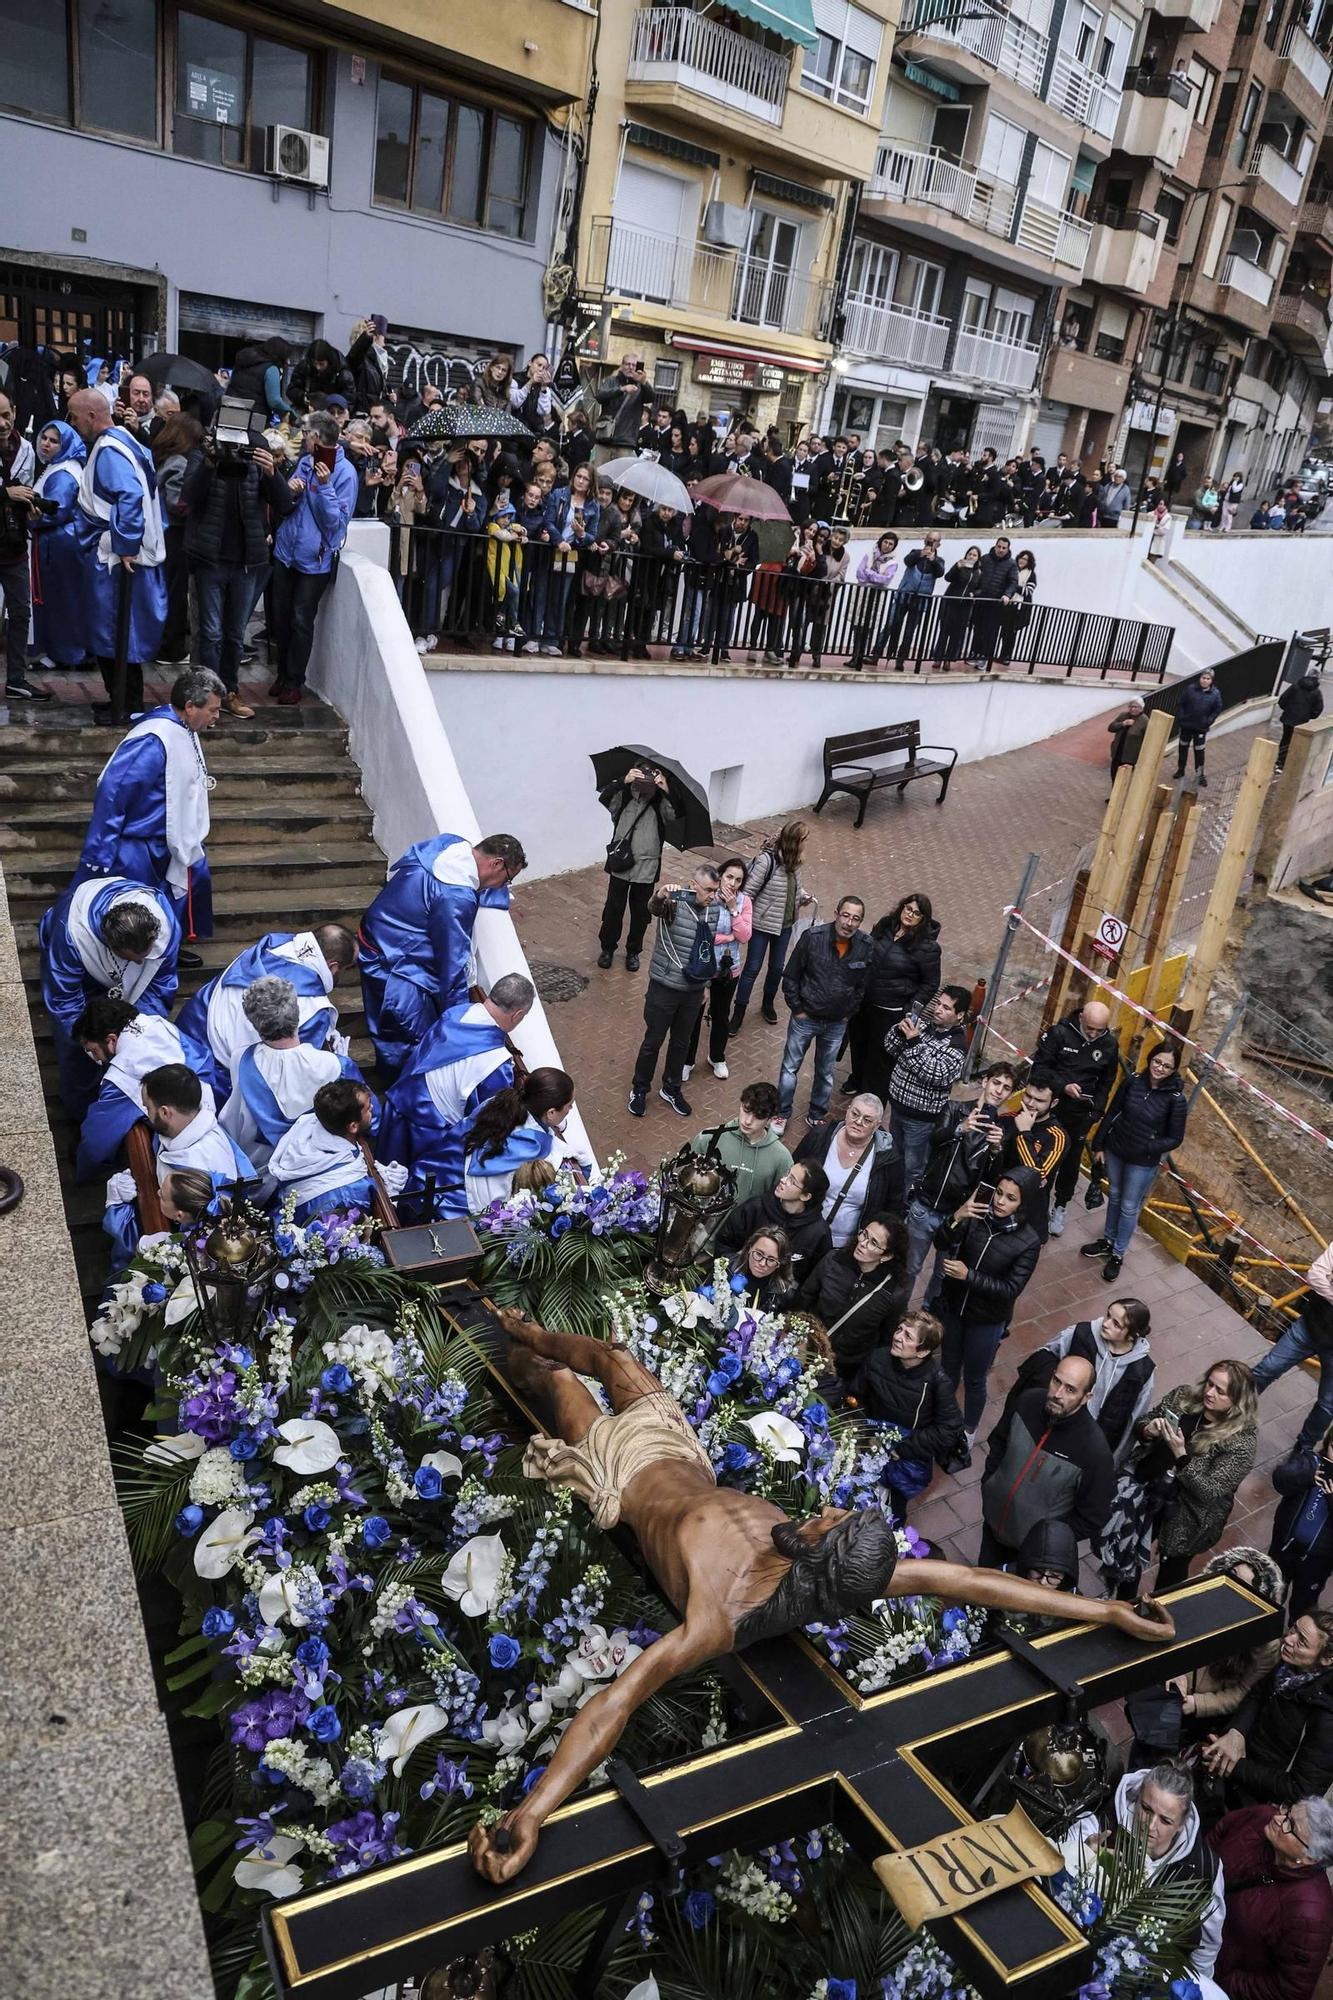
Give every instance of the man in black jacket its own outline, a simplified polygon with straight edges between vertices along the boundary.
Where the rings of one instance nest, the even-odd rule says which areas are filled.
[[[1283,769],[1295,728],[1318,718],[1323,712],[1323,701],[1320,686],[1320,669],[1316,664],[1309,664],[1302,678],[1289,684],[1278,697],[1278,708],[1281,720],[1281,738],[1275,768],[1278,773]]]
[[[218,674],[225,688],[221,711],[243,721],[255,713],[239,696],[238,681],[247,625],[268,573],[271,550],[271,525],[285,516],[295,504],[286,480],[277,473],[271,451],[256,445],[248,456],[218,445],[210,435],[188,464],[182,484],[182,503],[186,511],[185,552],[196,591],[199,626],[199,663]]]
[[[815,1072],[811,1088],[809,1123],[816,1123],[825,1117],[832,1092],[834,1065],[849,1019],[859,1005],[869,977],[871,940],[860,928],[866,911],[860,898],[849,896],[840,899],[833,924],[815,926],[804,933],[787,961],[782,982],[784,996],[791,1011],[778,1085],[780,1106],[774,1129],[781,1134],[792,1111],[797,1077],[810,1043],[816,1043]]]
[[[979,669],[987,667],[995,657],[1003,603],[1020,592],[1020,580],[1008,537],[998,536],[990,551],[983,553],[977,566],[977,582],[972,614],[973,636],[973,666]]]
[[[602,413],[601,460],[635,450],[640,427],[652,402],[652,387],[639,354],[629,352],[623,358],[617,373],[595,388],[593,393]]]
[[[926,1311],[907,1312],[898,1323],[888,1346],[873,1347],[851,1385],[865,1415],[874,1421],[894,1425],[901,1432],[883,1479],[896,1517],[905,1519],[907,1504],[930,1484],[934,1464],[961,1463],[965,1442],[961,1414],[953,1390],[937,1360],[944,1332],[939,1321]]]
[[[908,1271],[914,1283],[936,1233],[948,1215],[971,1196],[980,1182],[995,1179],[1003,1135],[999,1120],[1000,1109],[1016,1083],[1013,1065],[999,1060],[983,1073],[981,1097],[975,1104],[952,1103],[944,1111],[932,1134],[925,1163],[910,1189],[906,1220],[909,1240]]]
[[[1050,1083],[1055,1098],[1055,1118],[1068,1137],[1068,1146],[1054,1173],[1049,1233],[1056,1238],[1063,1233],[1066,1208],[1077,1186],[1082,1150],[1091,1126],[1103,1115],[1118,1069],[1118,1046],[1109,1026],[1109,1008],[1099,1001],[1089,1001],[1079,1010],[1046,1030],[1039,1039],[1034,1053],[1031,1080]]]
[[[1044,1519],[1066,1521],[1079,1542],[1101,1532],[1110,1513],[1114,1484],[1111,1452],[1102,1431],[1087,1407],[1096,1378],[1092,1362],[1071,1354],[1060,1361],[1046,1388],[1025,1391],[1008,1406],[988,1440],[986,1470],[982,1480],[983,1524],[978,1566],[998,1567],[1015,1556],[1033,1525]]]
[[[772,1187],[737,1204],[727,1215],[715,1240],[716,1251],[729,1256],[741,1250],[756,1230],[764,1226],[781,1228],[786,1234],[792,1250],[792,1267],[795,1280],[800,1283],[832,1246],[832,1238],[821,1209],[828,1190],[828,1176],[815,1159],[791,1165]]]

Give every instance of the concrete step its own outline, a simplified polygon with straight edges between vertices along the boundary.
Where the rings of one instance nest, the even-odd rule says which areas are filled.
[[[340,756],[325,763],[283,748],[262,747],[235,765],[212,771],[218,782],[210,801],[210,816],[220,822],[231,803],[270,796],[277,790],[284,798],[293,793],[307,799],[360,798],[356,768]],[[0,774],[0,822],[7,818],[9,806],[26,800],[82,802],[86,812],[91,805],[102,764],[95,761],[84,764],[56,756],[15,758]]]
[[[334,894],[346,901],[373,897],[384,878],[373,866],[378,853],[369,843],[332,843],[329,849],[279,846],[270,850],[259,844],[209,850],[216,895],[218,883],[225,882],[228,900],[244,899],[258,883],[316,887],[322,897]],[[2,853],[11,912],[13,917],[38,916],[67,888],[77,854],[27,853],[5,848]]]
[[[280,821],[272,792],[244,798],[221,797],[215,793],[211,806],[212,831],[208,851],[214,852],[224,843],[272,843],[277,825],[285,836],[350,838],[358,828],[371,842],[372,810],[360,796],[345,797],[335,802],[289,788],[282,794]],[[89,821],[91,794],[65,800],[42,797],[11,799],[4,795],[0,777],[0,860],[12,849],[26,845],[48,847],[67,846],[70,854],[77,857]],[[6,838],[6,829],[13,830],[14,840]]]
[[[337,923],[355,931],[365,908],[382,882],[382,878],[358,894],[349,893],[345,884],[331,883],[326,894],[313,882],[305,889],[238,891],[232,883],[215,885],[214,922],[216,935],[212,942],[224,944],[223,963],[270,930],[301,931],[325,922]],[[13,926],[19,955],[37,952],[37,914],[17,918]]]
[[[226,754],[230,746],[319,738],[323,744],[333,739],[345,746],[348,726],[335,710],[320,702],[308,701],[296,710],[281,709],[260,701],[253,721],[246,722],[225,718],[204,735],[205,755],[211,768],[218,757]],[[16,754],[21,745],[24,754],[67,753],[106,760],[124,738],[126,729],[92,724],[88,706],[72,703],[28,715],[26,710],[10,719]]]

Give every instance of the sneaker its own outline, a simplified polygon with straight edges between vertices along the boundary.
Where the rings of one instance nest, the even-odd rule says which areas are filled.
[[[788,1121],[787,1117],[781,1115],[770,1120],[770,1130],[775,1136],[780,1137],[784,1134]]]
[[[1102,1277],[1107,1282],[1112,1282],[1120,1275],[1123,1259],[1113,1253],[1107,1258],[1102,1270]]]
[[[631,972],[636,972],[640,969],[641,959],[640,953],[627,951],[625,960],[626,968]]]
[[[541,649],[537,641],[529,640],[523,644],[522,651],[525,655],[536,655],[540,653]]]
[[[1066,1215],[1066,1206],[1060,1205],[1051,1209],[1049,1221],[1049,1233],[1051,1237],[1058,1237],[1062,1235],[1065,1227]]]
[[[1112,1248],[1110,1240],[1104,1237],[1100,1237],[1082,1246],[1079,1254],[1083,1257],[1090,1258],[1108,1255]]]
[[[504,640],[504,648],[508,653],[513,654],[516,650],[516,640],[512,635]]]
[[[660,1099],[670,1107],[679,1117],[688,1118],[692,1116],[692,1108],[679,1089],[673,1090],[664,1085],[658,1092]]]
[[[683,1065],[681,1075],[682,1079],[682,1083],[688,1082],[693,1072],[693,1065],[689,1064]]]
[[[415,643],[415,649],[419,655],[423,656],[431,650],[429,642],[426,638],[422,637],[417,639]]]
[[[50,691],[33,685],[25,680],[20,682],[8,682],[6,689],[7,698],[12,701],[29,702],[48,702],[54,699]]]
[[[503,635],[497,635],[492,642],[492,650],[500,652],[505,650],[506,641]]]
[[[604,950],[598,954],[597,965],[602,969],[608,969],[613,965],[614,959],[614,953],[610,951]]]
[[[646,1090],[637,1086],[633,1086],[629,1095],[628,1104],[629,1114],[637,1118],[644,1118],[646,1109]]]
[[[711,1062],[711,1068],[716,1079],[725,1080],[729,1077],[729,1068],[725,1060]]]
[[[560,656],[562,650],[560,646],[555,644],[545,644],[541,646],[540,651],[543,656],[554,657]]]

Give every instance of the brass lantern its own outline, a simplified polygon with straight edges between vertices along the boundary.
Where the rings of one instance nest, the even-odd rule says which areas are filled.
[[[660,1166],[657,1177],[660,1205],[655,1257],[646,1274],[650,1284],[662,1290],[680,1283],[692,1265],[698,1262],[717,1223],[734,1204],[736,1173],[724,1164],[710,1136],[709,1146],[703,1154],[694,1153],[688,1146]]]
[[[186,1232],[184,1249],[203,1319],[213,1344],[244,1342],[268,1302],[271,1282],[280,1260],[269,1219],[245,1199],[249,1189],[259,1184],[238,1182],[217,1198],[215,1224],[206,1236]]]

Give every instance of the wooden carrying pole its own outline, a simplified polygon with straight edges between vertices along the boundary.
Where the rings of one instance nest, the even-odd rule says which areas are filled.
[[[1144,958],[1150,969],[1141,1005],[1149,1012],[1155,1012],[1171,941],[1174,923],[1188,875],[1201,814],[1198,793],[1182,792],[1177,799],[1144,949]],[[1147,1027],[1139,1036],[1140,1045],[1147,1035],[1157,1035],[1155,1030]]]
[[[1061,943],[1065,949],[1076,951],[1084,912],[1100,906],[1099,901],[1116,829],[1125,807],[1130,781],[1130,767],[1122,765],[1116,775],[1091,862],[1085,872],[1080,871]],[[1053,974],[1043,1014],[1043,1028],[1061,1017],[1065,1009],[1066,991],[1082,993],[1083,976],[1060,959]]]
[[[1172,1015],[1172,1026],[1186,1033],[1207,1002],[1244,882],[1245,873],[1269,789],[1278,746],[1273,738],[1261,737],[1254,740],[1226,835],[1226,839],[1187,981]]]
[[[1115,801],[1126,772],[1117,772],[1116,786],[1103,828],[1105,849],[1099,840],[1098,854],[1104,856],[1100,880],[1092,873],[1085,902],[1085,921],[1077,955],[1085,964],[1092,963],[1092,949],[1103,911],[1124,915],[1128,886],[1152,798],[1157,786],[1157,773],[1172,723],[1171,715],[1160,709],[1149,717],[1136,763],[1129,773],[1118,812]],[[1083,973],[1074,972],[1070,981],[1070,1000],[1083,1000],[1095,986]]]

